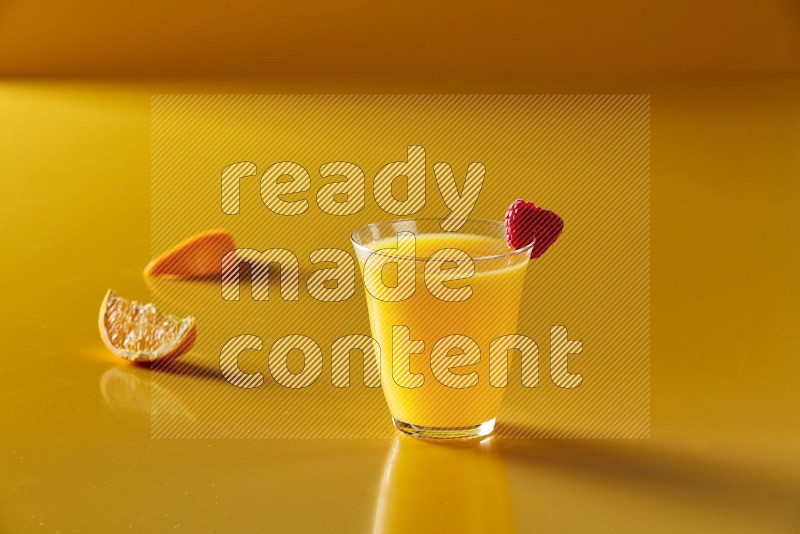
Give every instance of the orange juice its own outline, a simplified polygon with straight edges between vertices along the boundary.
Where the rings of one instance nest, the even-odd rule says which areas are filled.
[[[446,233],[415,220],[413,271],[415,290],[410,297],[397,301],[386,301],[366,291],[372,334],[381,347],[381,384],[395,424],[402,430],[426,437],[468,437],[490,433],[505,389],[492,387],[489,381],[489,347],[492,340],[502,336],[516,333],[518,313],[529,252],[509,250],[502,233],[502,224],[489,221],[469,221],[458,233]],[[438,297],[426,286],[426,266],[440,249],[455,249],[466,252],[472,259],[474,273],[462,279],[443,283],[448,288],[472,288],[468,298],[454,301]],[[367,245],[371,251],[398,257],[396,236],[375,239]],[[383,269],[382,278],[387,287],[397,285],[399,270]],[[458,343],[442,345],[437,353],[438,360],[432,360],[432,353],[438,341],[453,335],[461,336]],[[449,379],[439,380],[443,373],[440,365],[432,365],[432,361],[446,361],[453,357]],[[363,271],[367,255],[356,246]],[[438,259],[445,262],[457,256],[444,253]],[[408,328],[398,335],[398,327]],[[458,365],[459,359],[469,365]]]

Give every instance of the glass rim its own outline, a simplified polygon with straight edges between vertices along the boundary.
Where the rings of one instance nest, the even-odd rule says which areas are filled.
[[[358,250],[371,254],[376,254],[397,259],[397,257],[381,253],[359,242],[356,237],[356,234],[368,228],[383,225],[417,222],[423,221],[428,222],[437,222],[441,223],[442,218],[412,218],[408,219],[388,220],[375,222],[360,226],[353,231],[350,236],[350,240],[353,246]],[[514,257],[521,254],[526,253],[529,255],[536,241],[535,237],[530,243],[523,247],[501,254],[473,257],[470,255],[472,262],[481,261],[491,261]],[[502,228],[505,234],[505,222],[487,219],[474,219],[470,218],[464,223],[474,222]],[[409,259],[422,262],[430,260],[430,258],[416,257],[414,258],[398,258],[401,259]],[[440,233],[458,234],[458,231],[454,232],[449,232],[442,229]],[[433,232],[424,232],[419,235],[435,233]],[[452,260],[437,260],[440,261],[454,261]]]

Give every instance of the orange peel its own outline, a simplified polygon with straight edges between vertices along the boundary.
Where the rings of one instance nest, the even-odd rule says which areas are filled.
[[[144,278],[166,277],[174,279],[184,280],[220,278],[222,257],[235,248],[234,239],[227,230],[219,229],[201,233],[190,237],[151,261],[144,269]]]

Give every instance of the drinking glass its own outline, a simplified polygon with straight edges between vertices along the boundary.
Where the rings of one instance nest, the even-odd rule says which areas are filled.
[[[471,438],[488,435],[492,432],[505,388],[491,386],[489,374],[489,347],[493,340],[516,333],[520,301],[532,244],[514,251],[506,244],[504,222],[469,219],[455,232],[443,232],[440,219],[412,219],[369,224],[356,230],[351,237],[363,276],[372,336],[380,346],[379,362],[382,388],[395,425],[401,431],[419,437],[435,439]],[[413,249],[404,246],[412,241]]]

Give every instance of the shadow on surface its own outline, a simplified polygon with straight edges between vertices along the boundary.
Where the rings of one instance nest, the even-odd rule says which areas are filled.
[[[733,509],[750,512],[786,526],[800,528],[800,482],[790,475],[782,476],[777,472],[757,471],[751,466],[692,456],[684,452],[655,448],[651,441],[637,440],[505,440],[498,443],[508,465],[537,470],[556,470],[566,476],[586,478],[587,482],[595,481],[611,489],[647,492],[675,502],[684,501],[693,506],[701,505],[722,513],[729,513]],[[498,423],[499,430],[514,431]]]
[[[150,369],[155,372],[203,379],[208,380],[221,381],[225,382],[226,380],[218,367],[214,368],[207,367],[186,361],[178,360],[168,360],[151,363]]]

